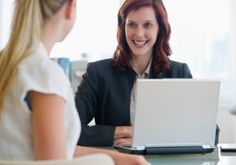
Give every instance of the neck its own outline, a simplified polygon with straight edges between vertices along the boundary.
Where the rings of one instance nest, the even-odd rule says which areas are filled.
[[[143,74],[148,66],[149,63],[151,59],[151,55],[150,57],[146,58],[148,57],[142,58],[133,58],[132,63],[133,68],[134,66],[135,71],[139,73],[141,75]]]
[[[42,31],[41,40],[45,47],[49,55],[51,51],[51,50],[56,42],[57,41],[55,36],[56,36],[55,32],[51,31],[53,30],[50,30],[54,28],[48,29],[49,28],[44,28]]]
[[[41,34],[41,40],[45,47],[49,55],[51,51],[51,50],[56,42],[60,39],[57,38],[60,38],[59,24],[58,23],[55,28],[55,25],[52,24],[55,22],[49,21],[45,23],[42,29]]]
[[[44,38],[42,37],[41,36],[41,41],[46,49],[48,54],[50,54],[51,50],[55,43],[51,42],[50,42]]]

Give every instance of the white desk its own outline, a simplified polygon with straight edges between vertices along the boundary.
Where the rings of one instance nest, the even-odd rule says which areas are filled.
[[[146,155],[145,158],[153,165],[236,165],[236,153],[229,153],[223,152],[225,153],[220,152],[218,148],[216,148],[214,152],[206,154],[188,154],[168,155]]]

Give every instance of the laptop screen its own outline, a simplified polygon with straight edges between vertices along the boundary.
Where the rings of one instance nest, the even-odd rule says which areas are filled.
[[[213,80],[178,79],[137,79],[136,100],[136,106],[134,123],[133,140],[132,147],[144,146],[168,147],[173,146],[213,146],[215,139],[216,122],[217,116],[218,102],[220,82]]]

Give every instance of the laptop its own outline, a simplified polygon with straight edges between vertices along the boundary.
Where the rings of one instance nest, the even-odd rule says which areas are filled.
[[[113,147],[121,152],[137,154],[161,154],[206,153],[212,152],[215,147],[215,138],[217,114],[219,94],[220,85],[220,81],[214,80],[184,79],[138,79],[135,97],[136,97],[136,108],[133,129],[133,138],[132,145],[127,147],[115,145]]]

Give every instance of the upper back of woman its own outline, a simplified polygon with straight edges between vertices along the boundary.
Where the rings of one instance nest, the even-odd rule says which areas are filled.
[[[54,43],[63,39],[70,30],[65,27],[59,30],[57,26],[53,30],[58,32],[60,31],[60,35],[48,35],[47,33],[55,22],[55,26],[61,24],[60,19],[60,13],[59,13],[66,3],[72,2],[72,0],[16,0],[14,17],[12,23],[12,31],[9,40],[7,44],[0,54],[0,73],[1,77],[0,82],[0,135],[0,156],[3,159],[7,159],[30,160],[35,159],[35,148],[33,136],[35,132],[32,125],[33,119],[32,120],[33,112],[31,99],[29,96],[29,92],[33,91],[38,93],[54,95],[64,100],[65,104],[63,108],[65,113],[64,118],[65,135],[67,151],[67,158],[72,158],[74,153],[75,146],[76,146],[80,131],[80,124],[79,117],[75,108],[73,96],[70,84],[63,71],[56,63],[49,59],[48,45],[53,45]]]

